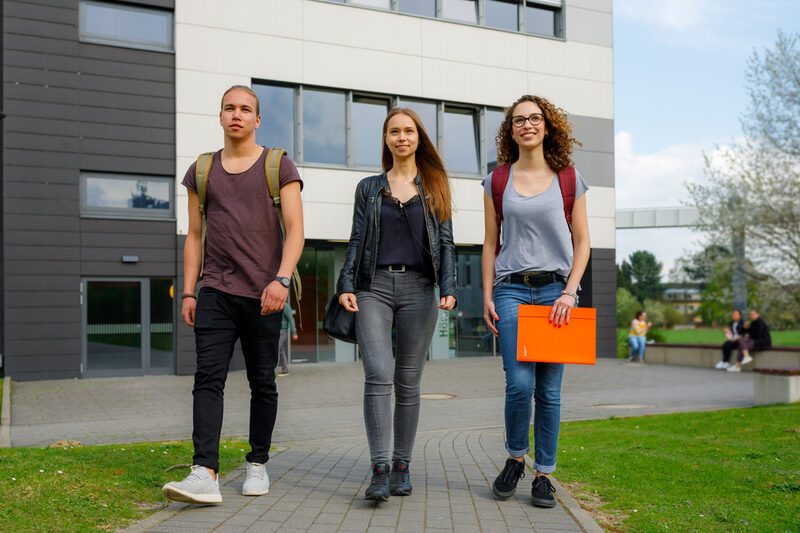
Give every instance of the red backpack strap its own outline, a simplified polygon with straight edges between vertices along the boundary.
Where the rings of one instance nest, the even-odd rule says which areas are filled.
[[[503,219],[503,214],[502,205],[503,195],[507,185],[509,177],[510,165],[506,164],[495,168],[492,172],[492,179],[491,183],[492,197],[496,215],[497,230],[496,255],[498,255],[500,250],[500,239],[501,223]]]
[[[576,192],[576,172],[574,166],[570,166],[558,172],[559,183],[563,200],[565,217],[571,233],[572,213]]]

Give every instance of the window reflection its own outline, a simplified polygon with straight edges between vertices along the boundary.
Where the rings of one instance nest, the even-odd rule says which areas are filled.
[[[81,212],[88,215],[93,214],[115,216],[143,216],[155,218],[171,218],[173,214],[172,193],[173,179],[148,176],[105,174],[81,174],[82,185]]]
[[[253,88],[257,95],[260,103],[261,121],[260,127],[256,131],[256,142],[261,145],[286,149],[290,158],[294,157],[294,108],[295,89],[290,87],[254,84]]]
[[[497,167],[497,154],[496,137],[499,131],[500,126],[504,118],[504,112],[502,111],[487,109],[485,113],[485,121],[486,151],[487,171],[490,172]]]
[[[458,173],[479,173],[478,142],[476,119],[475,111],[471,109],[446,107],[444,117],[444,157],[449,170]]]
[[[432,143],[437,146],[438,133],[437,124],[437,106],[435,103],[412,100],[400,100],[399,105],[402,107],[407,107],[412,109],[419,115],[425,129]]]
[[[307,89],[303,90],[303,159],[307,162],[338,164],[344,165],[346,161],[345,146],[345,93]]]
[[[477,23],[477,4],[476,0],[442,0],[442,17],[450,19],[473,23]]]
[[[359,166],[381,167],[382,139],[382,126],[388,111],[388,101],[383,99],[360,97],[354,97],[352,108],[352,138],[353,162]]]
[[[80,5],[80,38],[84,41],[139,48],[171,51],[173,47],[172,28],[172,13],[167,11],[99,2],[84,1]]]
[[[435,0],[399,0],[398,8],[400,12],[413,14],[432,17],[436,17],[436,11]]]
[[[518,8],[516,0],[486,0],[486,25],[491,27],[510,30],[514,31],[518,30]]]
[[[528,4],[525,9],[525,28],[527,33],[534,34],[556,36],[555,25],[555,11],[549,9],[538,7]]]

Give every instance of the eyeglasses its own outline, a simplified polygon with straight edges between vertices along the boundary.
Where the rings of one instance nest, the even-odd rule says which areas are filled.
[[[514,127],[523,127],[526,121],[530,122],[531,126],[536,126],[542,123],[544,115],[540,113],[534,113],[527,117],[525,117],[520,115],[511,117],[511,122]]]

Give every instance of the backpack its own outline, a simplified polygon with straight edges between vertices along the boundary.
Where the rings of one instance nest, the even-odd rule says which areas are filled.
[[[510,168],[510,164],[499,166],[493,170],[491,186],[493,202],[496,214],[497,229],[498,233],[495,254],[499,255],[501,245],[500,240],[501,222],[503,219],[502,202],[503,196],[509,178]],[[571,216],[576,194],[576,173],[573,165],[559,171],[558,176],[564,207],[564,212],[570,233],[572,233],[571,222]]]
[[[275,208],[281,231],[282,239],[286,236],[285,224],[282,214],[280,194],[279,172],[281,158],[288,153],[281,148],[270,148],[265,159],[265,177],[271,199]],[[207,228],[206,221],[206,213],[207,201],[206,194],[208,178],[213,160],[214,152],[199,154],[197,160],[195,178],[200,203],[199,208],[202,220],[201,241],[201,257],[200,280],[203,275],[204,253],[204,246]],[[302,290],[299,272],[296,266],[291,276],[297,301],[301,301]]]

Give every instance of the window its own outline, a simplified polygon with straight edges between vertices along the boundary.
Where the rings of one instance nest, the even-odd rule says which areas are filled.
[[[505,116],[503,111],[487,109],[485,113],[485,119],[484,123],[485,127],[486,149],[487,172],[491,172],[498,166],[497,159],[496,137],[499,131],[500,126]]]
[[[399,0],[398,5],[398,9],[400,12],[431,17],[436,17],[436,5],[434,0]]]
[[[519,30],[518,16],[519,18],[519,12],[517,0],[486,0],[485,8],[486,26],[514,31]]]
[[[477,13],[477,0],[440,0],[442,8],[441,15],[443,18],[461,21],[475,24],[478,22]]]
[[[285,149],[291,158],[295,158],[294,141],[295,101],[296,88],[283,86],[254,84],[253,88],[257,95],[260,103],[261,123],[256,132],[256,143],[270,147],[276,147]]]
[[[175,181],[171,178],[151,176],[116,174],[82,173],[80,177],[81,193],[81,214],[87,216],[97,216],[101,217],[174,219],[173,190]]]
[[[478,150],[478,143],[476,113],[474,109],[453,107],[447,106],[444,112],[444,156],[448,169],[456,173],[470,173],[475,174],[480,173]]]
[[[436,103],[413,100],[401,100],[399,102],[399,107],[407,107],[412,109],[419,115],[426,132],[434,146],[437,146],[438,142],[437,113],[437,105]]]
[[[346,165],[345,93],[341,92],[326,91],[314,89],[303,89],[303,98],[302,102],[303,114],[303,160],[307,162]]]
[[[388,99],[354,96],[352,107],[352,141],[353,163],[357,166],[381,167],[381,158],[383,142],[382,137],[382,126],[388,112],[389,104]]]
[[[85,42],[140,49],[173,52],[173,12],[163,10],[85,0],[79,4],[79,33],[81,42]]]
[[[544,35],[549,36],[558,36],[556,24],[556,9],[528,2],[525,8],[525,31],[530,34]]]

